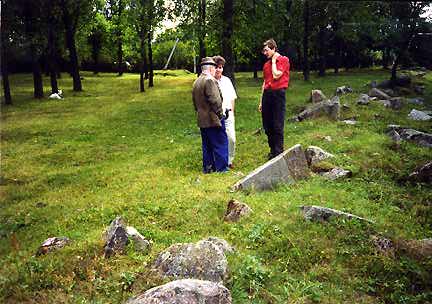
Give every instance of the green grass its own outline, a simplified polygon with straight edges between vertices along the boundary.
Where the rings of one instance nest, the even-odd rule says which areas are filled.
[[[350,85],[356,93],[341,97],[341,102],[350,105],[350,110],[342,113],[343,118],[358,115],[358,125],[351,126],[322,119],[286,124],[286,148],[296,144],[320,146],[337,157],[331,162],[354,171],[353,179],[331,182],[315,177],[290,186],[281,185],[267,192],[231,193],[230,188],[240,177],[265,162],[267,151],[265,135],[252,135],[261,125],[260,115],[257,111],[261,82],[244,73],[237,74],[239,98],[236,109],[237,151],[234,171],[224,174],[202,175],[201,170],[201,141],[191,100],[191,88],[195,76],[181,71],[156,74],[155,87],[139,94],[139,75],[127,74],[120,78],[113,74],[83,74],[83,93],[71,92],[71,79],[65,75],[59,82],[66,98],[60,101],[32,99],[32,75],[12,75],[11,81],[14,106],[2,106],[1,129],[2,142],[1,151],[0,260],[0,300],[7,303],[120,303],[132,295],[162,283],[149,272],[150,265],[159,252],[176,242],[194,242],[209,236],[223,237],[236,248],[236,253],[229,256],[230,278],[226,284],[233,296],[234,303],[425,303],[432,300],[431,277],[432,259],[418,260],[399,252],[393,257],[376,254],[369,235],[380,233],[395,239],[419,239],[432,237],[431,186],[407,184],[401,181],[419,164],[431,160],[431,150],[403,142],[399,150],[394,150],[385,132],[387,124],[399,124],[430,132],[432,122],[410,122],[406,116],[413,107],[407,106],[400,111],[388,110],[376,103],[367,107],[355,105],[358,93],[367,91],[366,82],[388,78],[388,72],[377,70],[357,70],[303,82],[300,73],[293,72],[287,99],[287,118],[296,114],[306,103],[311,89],[321,89],[329,97],[339,85]],[[101,236],[104,229],[119,214],[155,244],[149,254],[138,254],[131,249],[125,254],[104,260]],[[302,204],[321,205],[346,211],[376,221],[373,226],[355,222],[333,221],[328,224],[304,222],[299,209]],[[247,203],[254,211],[250,217],[235,224],[223,223],[222,216],[231,197]],[[73,242],[62,250],[40,257],[33,256],[41,242],[50,236],[68,236]],[[427,86],[425,98],[430,108],[432,104],[432,73],[423,80]],[[324,141],[324,136],[331,136],[332,142]]]

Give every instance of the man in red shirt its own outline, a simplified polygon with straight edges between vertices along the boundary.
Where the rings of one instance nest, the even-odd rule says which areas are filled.
[[[268,156],[269,160],[284,151],[284,126],[286,102],[285,92],[289,84],[289,74],[290,64],[288,58],[277,53],[277,45],[273,38],[264,42],[263,53],[268,59],[263,68],[263,77],[262,96],[259,106],[259,110],[262,115],[263,127],[267,136],[270,149]]]

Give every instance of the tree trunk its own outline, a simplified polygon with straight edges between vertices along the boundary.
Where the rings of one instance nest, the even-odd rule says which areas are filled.
[[[50,20],[50,24],[48,32],[48,53],[49,55],[47,59],[48,60],[48,64],[50,77],[51,89],[51,93],[58,93],[57,75],[56,68],[56,58],[55,43],[54,28],[52,20]]]
[[[141,60],[140,79],[140,92],[145,92],[144,77],[145,70],[146,68],[146,64],[145,43],[145,38],[143,30],[140,34],[140,40],[141,56]]]
[[[309,30],[310,32],[309,25],[309,0],[305,0],[304,5],[303,13],[304,27],[303,48],[303,53],[304,63],[303,70],[304,80],[307,81],[309,80],[310,69],[309,66],[308,52],[309,48],[308,44]]]
[[[223,15],[224,25],[222,41],[222,54],[226,61],[224,68],[225,75],[230,78],[235,88],[235,78],[234,69],[235,65],[231,40],[232,42],[233,28],[233,0],[224,0],[224,10]]]
[[[40,99],[44,97],[43,89],[42,72],[39,60],[39,57],[37,53],[36,46],[32,43],[31,47],[32,65],[33,76],[34,88],[34,98]]]
[[[149,87],[153,87],[154,86],[153,81],[153,75],[154,77],[153,68],[152,49],[152,42],[151,44],[152,38],[152,29],[150,28],[148,32],[148,50],[149,68]]]
[[[117,59],[118,67],[117,65],[118,72],[118,76],[122,76],[123,72],[123,52],[122,48],[123,42],[122,36],[123,34],[121,28],[121,19],[123,12],[123,1],[119,0],[118,5],[118,20],[116,28],[117,38]]]
[[[2,82],[3,86],[4,100],[6,105],[12,105],[12,100],[10,90],[10,85],[8,75],[7,60],[6,62],[7,55],[6,46],[3,42],[1,52],[1,66]]]
[[[67,48],[69,49],[70,69],[70,73],[73,79],[73,91],[82,91],[82,86],[80,77],[79,70],[78,58],[76,49],[75,36],[76,29],[72,22],[72,17],[68,9],[67,4],[63,2],[63,18],[65,26],[65,36]]]
[[[321,77],[325,76],[326,64],[327,49],[326,48],[326,33],[325,28],[321,27],[319,33],[319,74],[317,74]]]
[[[201,68],[200,63],[202,59],[202,58],[206,57],[206,51],[204,39],[205,39],[206,29],[205,23],[206,15],[206,0],[200,0],[199,5],[199,38],[198,36],[199,44],[199,56],[197,72],[198,76],[201,72]]]

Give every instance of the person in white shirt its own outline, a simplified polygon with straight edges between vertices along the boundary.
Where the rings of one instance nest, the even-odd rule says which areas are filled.
[[[236,135],[235,134],[235,116],[234,118],[235,100],[237,99],[237,95],[232,83],[230,79],[226,76],[222,75],[224,66],[226,61],[222,56],[214,56],[213,59],[217,65],[216,68],[215,78],[217,79],[222,96],[223,100],[222,108],[224,113],[228,113],[227,115],[228,117],[225,121],[225,126],[228,139],[229,156],[228,163],[230,168],[233,168],[233,163],[235,152]]]

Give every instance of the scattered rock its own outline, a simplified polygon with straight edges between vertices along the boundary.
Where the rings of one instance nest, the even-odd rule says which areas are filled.
[[[70,244],[70,239],[66,237],[51,237],[44,241],[39,248],[36,253],[37,256],[39,256],[59,249],[65,247],[69,242]]]
[[[303,120],[310,118],[315,118],[323,116],[326,116],[334,120],[338,120],[339,118],[340,109],[340,105],[339,101],[332,101],[326,100],[328,101],[323,101],[312,105],[308,107],[294,118],[294,120],[302,121]]]
[[[212,242],[208,241],[200,241],[197,243],[178,243],[171,246],[166,250],[158,255],[157,259],[154,263],[153,268],[158,270],[165,276],[180,278],[190,278],[206,280],[214,282],[221,282],[227,277],[228,269],[228,264],[224,252],[216,245]]]
[[[327,142],[332,142],[332,140],[331,136],[324,136],[324,140],[329,141]]]
[[[342,168],[334,168],[328,172],[327,172],[320,174],[327,179],[331,180],[335,180],[340,178],[351,177],[352,177],[352,173],[350,170],[346,170]]]
[[[414,92],[417,94],[423,95],[425,91],[425,86],[423,85],[414,85],[413,88]]]
[[[427,238],[429,239],[401,241],[398,245],[399,245],[400,249],[409,252],[407,253],[418,259],[424,259],[428,258],[432,256],[432,238]]]
[[[414,120],[424,121],[428,121],[428,120],[432,119],[432,116],[431,116],[427,114],[422,111],[416,110],[417,109],[412,109],[410,113],[409,112],[408,117]]]
[[[399,134],[396,130],[390,130],[387,134],[394,142],[398,143],[402,140]]]
[[[52,93],[54,94],[50,94],[48,98],[51,99],[60,100],[63,98],[57,93]]]
[[[126,229],[127,236],[131,239],[133,240],[135,250],[145,252],[149,250],[151,246],[151,242],[148,240],[137,231],[134,227],[128,226]]]
[[[360,105],[368,105],[370,101],[370,99],[369,95],[365,94],[360,94],[359,99],[358,97],[357,104]]]
[[[327,221],[332,217],[343,217],[349,219],[355,219],[369,222],[373,222],[369,220],[352,214],[344,212],[329,208],[317,206],[301,206],[300,209],[302,210],[304,218],[307,220],[316,221]]]
[[[348,125],[353,125],[357,124],[357,121],[355,120],[350,119],[352,120],[343,120],[344,123]]]
[[[327,100],[327,98],[323,93],[321,90],[312,90],[311,93],[310,100],[312,103],[316,103]]]
[[[414,98],[408,98],[407,101],[408,103],[418,105],[423,105],[424,103],[424,98],[418,97]]]
[[[369,91],[368,95],[372,97],[376,97],[380,99],[387,100],[391,98],[391,97],[379,89],[377,88],[373,88]]]
[[[399,110],[403,108],[404,102],[404,98],[400,97],[395,97],[393,98],[392,98],[385,103],[385,106],[390,108],[394,110]]]
[[[37,202],[35,206],[37,208],[43,208],[47,206],[48,205],[44,202]]]
[[[232,190],[242,190],[251,189],[262,190],[269,189],[278,183],[293,183],[297,180],[306,178],[311,174],[303,151],[300,144],[294,146],[257,168],[235,184]]]
[[[348,86],[341,86],[336,89],[335,94],[340,96],[341,95],[351,93],[353,92],[352,88]]]
[[[389,88],[385,89],[382,89],[383,92],[387,94],[387,95],[391,97],[395,97],[397,96],[394,90]]]
[[[242,217],[244,217],[248,215],[252,212],[252,210],[248,205],[233,199],[228,202],[228,204],[227,209],[224,216],[224,220],[230,222],[235,222],[239,221]]]
[[[409,175],[408,179],[414,182],[418,182],[432,184],[432,161],[429,162],[419,167],[418,167]]]
[[[376,88],[378,85],[377,81],[375,80],[374,80],[369,83],[371,84],[366,84],[366,86],[369,85],[371,89],[372,88]]]
[[[335,156],[325,151],[319,147],[313,146],[309,146],[305,151],[305,155],[308,165],[310,166],[317,163],[329,158],[333,158]]]
[[[144,293],[128,300],[125,304],[231,304],[232,300],[230,292],[225,286],[213,282],[193,279],[186,279],[182,280],[177,280],[148,290]]]
[[[398,132],[403,140],[406,140],[411,141],[421,146],[428,147],[432,147],[432,134],[422,132],[412,129],[403,129],[398,131]]]
[[[104,248],[104,255],[106,258],[110,257],[116,253],[123,252],[128,242],[128,236],[126,230],[126,225],[124,221],[121,217],[117,217],[117,218],[113,220],[108,228],[104,234],[105,243]]]
[[[378,251],[384,254],[388,254],[392,255],[394,254],[395,246],[392,240],[385,238],[381,236],[377,236],[373,235],[374,236],[371,236],[372,241]]]

